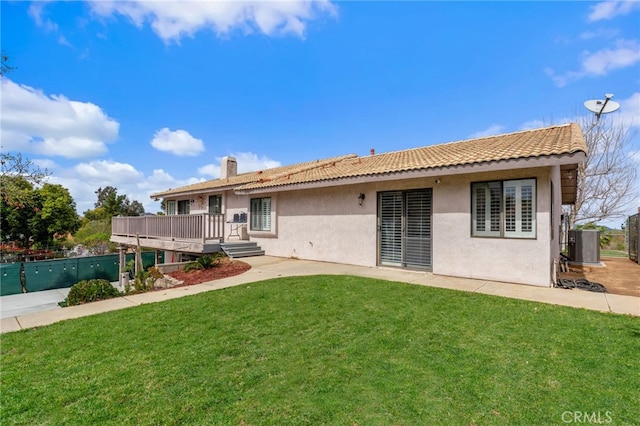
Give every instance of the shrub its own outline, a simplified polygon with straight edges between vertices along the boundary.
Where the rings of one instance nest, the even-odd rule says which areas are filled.
[[[147,271],[148,277],[153,279],[155,280],[160,279],[164,277],[163,273],[156,266],[152,266],[147,269]]]
[[[200,262],[196,261],[194,261],[186,263],[183,269],[186,273],[187,272],[194,270],[200,270],[204,269],[204,267]]]
[[[70,290],[66,299],[59,304],[62,306],[73,306],[95,301],[104,300],[114,298],[122,295],[122,293],[112,286],[108,280],[100,279],[94,279],[90,280],[83,280],[73,285]]]
[[[187,263],[183,269],[186,273],[193,270],[199,270],[211,268],[216,267],[220,265],[225,256],[223,252],[218,252],[211,255],[204,255],[200,257],[195,261]]]
[[[132,294],[141,293],[153,290],[155,281],[163,277],[164,276],[160,270],[157,267],[153,266],[147,269],[147,271],[139,271],[135,277],[133,289],[131,288],[130,284],[125,286],[125,294]]]

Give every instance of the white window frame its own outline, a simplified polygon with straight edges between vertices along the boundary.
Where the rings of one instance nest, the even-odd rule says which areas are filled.
[[[271,220],[272,202],[271,197],[264,197],[262,198],[252,198],[250,201],[250,231],[271,231]]]
[[[471,233],[472,237],[516,238],[535,239],[536,235],[537,191],[536,178],[527,179],[483,182],[476,182],[471,184]],[[497,208],[498,198],[499,200],[499,212]],[[497,192],[499,188],[499,198]]]
[[[472,235],[486,237],[501,237],[502,222],[501,218],[502,204],[502,189],[501,182],[484,182],[472,184]],[[496,210],[496,203],[498,204]]]

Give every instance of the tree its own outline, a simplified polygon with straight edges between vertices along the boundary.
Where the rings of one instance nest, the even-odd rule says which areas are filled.
[[[98,188],[95,192],[98,200],[94,203],[95,208],[84,212],[83,224],[80,230],[74,235],[74,239],[79,243],[83,244],[92,254],[103,254],[114,250],[116,245],[110,242],[111,231],[111,219],[115,216],[138,216],[144,213],[144,208],[140,202],[136,201],[131,202],[126,195],[118,195],[117,188],[110,186]]]
[[[589,152],[586,161],[578,166],[576,204],[570,207],[569,216],[569,227],[572,228],[578,223],[596,222],[624,217],[630,203],[634,201],[634,188],[637,175],[637,168],[628,154],[634,135],[630,127],[620,123],[615,123],[604,118],[595,123],[591,123],[590,118],[586,117],[580,122]]]
[[[145,212],[144,207],[141,203],[135,200],[129,204],[125,206],[125,216],[139,216],[143,214]]]
[[[608,228],[604,226],[598,225],[592,222],[590,222],[583,225],[577,225],[575,229],[584,230],[595,230],[599,232],[600,244],[600,248],[603,249],[610,244],[613,238],[611,233],[610,233]]]
[[[11,188],[11,196],[3,194],[0,200],[0,240],[4,243],[12,241],[16,242],[22,247],[28,248],[32,239],[32,229],[31,222],[37,213],[39,208],[39,197],[32,184],[21,176],[0,176],[2,189],[9,187]]]
[[[115,243],[110,242],[111,228],[111,223],[107,220],[87,220],[85,216],[82,227],[78,230],[74,236],[74,240],[87,248],[92,255],[100,255],[108,253],[115,250]]]
[[[58,240],[62,240],[66,239],[68,235],[77,231],[80,225],[80,221],[76,209],[76,205],[68,190],[60,185],[45,183],[39,191],[41,202],[41,207],[38,213],[37,217],[41,223],[40,229],[43,234],[41,241],[46,237]]]
[[[15,154],[2,152],[0,155],[0,197],[10,205],[20,206],[21,202],[19,196],[24,188],[21,187],[22,180],[11,179],[14,177],[19,177],[33,185],[39,185],[43,183],[49,175],[48,169],[41,169],[30,160],[24,157],[19,153]]]
[[[144,213],[144,207],[140,202],[136,201],[131,202],[126,195],[118,195],[117,188],[110,186],[104,188],[100,187],[96,192],[97,200],[94,205],[96,210],[84,212],[86,218],[87,214],[96,220],[101,219],[110,219],[114,216],[138,216]],[[100,210],[96,212],[99,208]]]
[[[1,50],[1,61],[0,76],[4,76],[7,73],[12,71],[16,68],[8,64],[9,58],[5,50]]]
[[[15,241],[25,248],[29,248],[33,245],[40,246],[47,246],[54,245],[66,239],[69,233],[75,232],[79,226],[79,221],[75,208],[75,203],[68,190],[60,185],[45,184],[40,188],[35,188],[28,180],[21,176],[2,176],[3,183],[10,183],[13,189],[13,197],[10,202],[5,198],[0,199],[0,207],[1,225],[0,234],[2,241]]]

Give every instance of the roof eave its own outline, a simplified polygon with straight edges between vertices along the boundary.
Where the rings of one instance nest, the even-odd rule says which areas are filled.
[[[150,195],[150,198],[155,199],[167,198],[171,198],[192,195],[196,195],[204,193],[208,193],[223,192],[227,190],[231,190],[238,187],[247,184],[245,183],[241,184],[238,184],[195,189],[193,190],[181,191],[177,192],[169,191],[162,192]]]
[[[295,190],[327,187],[354,184],[368,183],[378,181],[383,177],[387,180],[399,180],[430,177],[435,177],[504,170],[540,167],[546,167],[556,165],[578,164],[586,160],[586,153],[582,151],[577,151],[572,153],[548,155],[534,157],[499,160],[486,162],[422,168],[423,169],[393,171],[356,176],[341,177],[305,182],[276,185],[270,185],[254,188],[242,188],[253,184],[246,184],[235,189],[234,193],[241,195],[260,194]]]

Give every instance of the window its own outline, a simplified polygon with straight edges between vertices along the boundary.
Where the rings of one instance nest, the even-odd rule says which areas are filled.
[[[536,183],[535,179],[472,183],[472,236],[500,237],[511,238],[536,238],[535,220],[536,209],[535,205],[536,193]]]
[[[177,212],[179,215],[183,215],[191,213],[190,212],[190,200],[179,200],[177,203]]]
[[[222,212],[222,197],[219,195],[211,195],[213,196],[209,196],[208,203],[209,207],[208,208],[208,212],[211,214],[221,214]]]
[[[166,201],[166,214],[169,215],[175,215],[176,213],[176,200]]]
[[[271,198],[256,198],[251,200],[251,218],[250,229],[256,231],[271,231]]]

